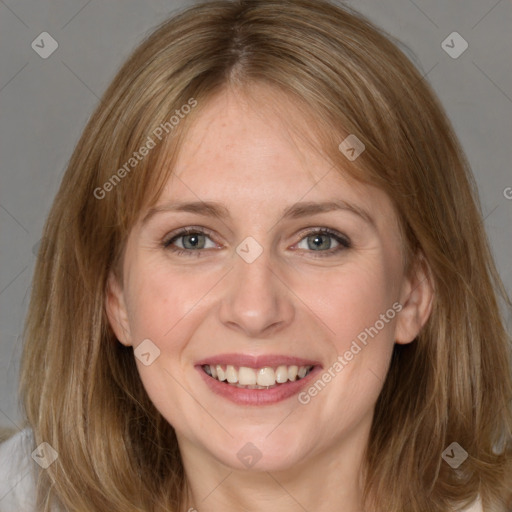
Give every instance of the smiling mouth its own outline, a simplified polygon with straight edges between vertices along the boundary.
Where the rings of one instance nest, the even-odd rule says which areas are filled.
[[[218,381],[235,387],[247,389],[271,389],[287,383],[300,380],[308,375],[314,369],[314,365],[301,366],[293,365],[282,365],[275,367],[252,368],[243,366],[239,367],[231,365],[206,365],[201,366],[202,370],[210,377]]]

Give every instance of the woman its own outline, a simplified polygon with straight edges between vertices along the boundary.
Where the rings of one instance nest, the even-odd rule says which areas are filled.
[[[203,2],[163,24],[135,51],[111,84],[77,145],[45,226],[27,321],[20,391],[28,418],[24,445],[38,465],[37,510],[138,511],[278,510],[436,512],[462,510],[505,511],[511,508],[512,440],[510,345],[497,305],[500,295],[510,305],[489,253],[470,170],[450,125],[432,90],[390,39],[357,14],[322,1],[296,0]]]

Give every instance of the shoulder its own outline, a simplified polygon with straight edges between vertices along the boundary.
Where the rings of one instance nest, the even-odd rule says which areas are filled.
[[[36,472],[35,463],[31,455],[35,447],[31,428],[27,428],[18,432],[7,440],[0,444],[0,509],[3,512],[18,512],[21,510],[28,512],[35,511],[35,476]]]
[[[462,512],[483,512],[482,504],[480,498],[478,498],[471,506],[463,510]]]

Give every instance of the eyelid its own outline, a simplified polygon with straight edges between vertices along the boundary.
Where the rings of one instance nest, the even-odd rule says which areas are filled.
[[[349,237],[333,228],[316,226],[305,228],[295,235],[300,237],[298,241],[294,245],[298,244],[308,237],[316,234],[327,235],[335,239],[338,243],[340,247],[323,251],[304,250],[308,253],[317,253],[319,257],[331,255],[337,253],[342,250],[352,248],[352,243]],[[200,234],[206,236],[216,243],[211,231],[206,228],[198,226],[188,226],[186,227],[177,229],[167,235],[162,242],[164,249],[171,250],[179,255],[183,254],[199,256],[203,251],[211,250],[211,248],[193,250],[170,246],[172,241],[191,234]]]
[[[294,245],[292,250],[305,253],[300,257],[311,257],[315,259],[322,258],[327,258],[336,256],[345,251],[352,248],[352,243],[349,237],[338,231],[327,227],[317,227],[315,228],[311,228],[299,234],[300,240]],[[334,238],[338,245],[336,247],[317,251],[305,249],[298,249],[295,247],[308,237],[316,235],[316,234],[329,236],[330,238]]]
[[[340,243],[347,246],[347,248],[352,246],[352,242],[350,238],[346,235],[338,230],[327,227],[309,227],[301,231],[297,236],[301,236],[299,242],[303,240],[303,238],[317,234],[326,234],[331,236],[336,239]]]
[[[173,231],[165,236],[162,243],[164,247],[168,247],[170,243],[174,240],[190,234],[199,234],[207,236],[213,240],[213,232],[204,227],[196,226],[187,226]]]

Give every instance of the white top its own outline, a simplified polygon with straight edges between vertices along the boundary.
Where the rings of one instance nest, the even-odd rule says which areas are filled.
[[[37,454],[43,455],[42,464],[50,460],[51,452],[35,452],[35,448],[31,429],[26,428],[13,436],[0,445],[0,512],[37,512],[35,506],[35,476],[37,468],[36,464]],[[466,512],[484,512],[479,499],[474,505],[464,511]]]
[[[31,455],[35,447],[31,429],[27,428],[16,434],[0,445],[0,512],[36,512],[35,503],[35,476],[37,467]]]

